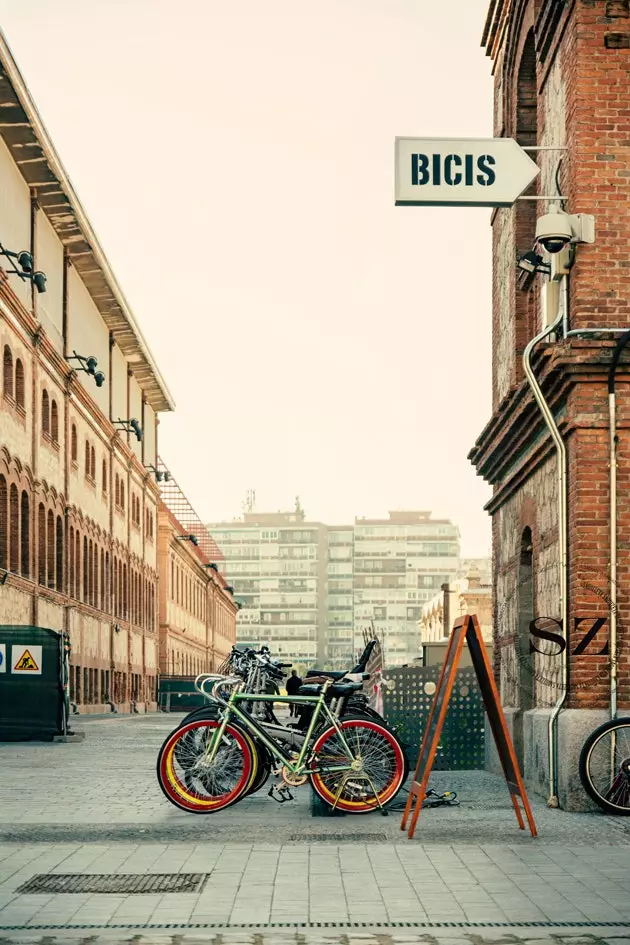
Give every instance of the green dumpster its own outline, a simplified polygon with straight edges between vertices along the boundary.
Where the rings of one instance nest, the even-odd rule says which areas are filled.
[[[0,625],[0,741],[17,741],[33,739],[49,740],[58,735],[66,734],[68,704],[67,700],[68,654],[67,637],[51,629],[31,626]]]

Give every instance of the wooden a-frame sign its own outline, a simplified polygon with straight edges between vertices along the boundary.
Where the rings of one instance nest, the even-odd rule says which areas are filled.
[[[477,617],[473,615],[465,615],[455,622],[450,639],[422,741],[413,781],[401,823],[401,830],[405,830],[410,813],[412,814],[408,834],[409,840],[413,837],[423,801],[427,793],[428,784],[464,643],[467,642],[472,663],[476,673],[488,718],[520,829],[525,829],[523,818],[518,799],[522,802],[532,837],[538,836],[510,735],[507,728],[498,692],[489,662]]]

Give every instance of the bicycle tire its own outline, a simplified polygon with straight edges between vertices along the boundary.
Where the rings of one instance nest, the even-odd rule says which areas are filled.
[[[619,816],[630,816],[630,716],[607,721],[596,729],[586,740],[580,753],[579,768],[580,779],[587,794],[597,805],[607,813]],[[617,739],[623,734],[623,740],[615,749],[619,754],[610,767],[607,762],[612,748],[612,737],[610,747],[606,745],[606,736],[616,731]]]
[[[360,751],[369,753],[364,762],[376,790],[376,796],[369,782],[363,780],[358,773],[352,782],[349,775],[345,785],[338,774],[310,773],[311,787],[327,805],[347,813],[358,814],[369,813],[390,803],[402,788],[408,772],[408,761],[398,739],[389,729],[370,718],[355,716],[343,716],[338,723],[351,749],[355,751],[355,742]],[[314,764],[326,762],[326,751],[331,761],[347,757],[340,745],[338,734],[334,726],[329,726],[318,734],[313,746]],[[383,786],[379,787],[380,780],[384,780]]]
[[[161,747],[157,759],[157,777],[161,789],[169,801],[182,810],[195,813],[212,813],[225,808],[242,798],[255,779],[258,767],[258,753],[255,745],[248,733],[233,723],[228,723],[224,732],[229,746],[224,755],[224,776],[230,753],[234,756],[242,754],[242,765],[238,765],[232,777],[233,783],[231,788],[222,794],[212,794],[208,784],[215,776],[211,769],[196,776],[196,783],[207,789],[205,797],[189,784],[190,767],[184,766],[175,754],[177,743],[183,739],[188,739],[192,732],[203,736],[203,730],[217,729],[221,723],[215,719],[199,719],[171,732]],[[181,778],[176,763],[182,773]]]
[[[255,744],[258,757],[258,770],[255,777],[250,786],[246,790],[245,795],[252,795],[258,792],[264,785],[270,776],[272,764],[271,758],[267,747],[261,742],[253,736],[248,733]],[[193,710],[184,717],[178,728],[182,727],[190,722],[205,718],[216,719],[219,717],[219,707],[217,703],[205,705]],[[177,746],[175,750],[177,753]]]

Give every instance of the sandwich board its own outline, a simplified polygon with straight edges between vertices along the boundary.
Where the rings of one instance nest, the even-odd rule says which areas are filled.
[[[420,749],[413,782],[410,789],[401,824],[401,830],[407,829],[407,823],[411,814],[411,822],[408,829],[408,839],[413,838],[417,822],[428,787],[428,783],[464,643],[467,643],[472,663],[476,673],[485,708],[515,812],[520,829],[526,829],[519,803],[520,798],[532,837],[537,837],[537,832],[513,745],[505,720],[497,688],[490,666],[478,620],[475,615],[466,615],[459,618],[454,624]]]

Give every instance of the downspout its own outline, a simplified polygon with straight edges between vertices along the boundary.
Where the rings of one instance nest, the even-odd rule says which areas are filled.
[[[529,342],[525,349],[523,361],[526,376],[557,450],[558,510],[561,620],[565,636],[568,640],[567,550],[567,490],[566,467],[566,448],[552,414],[531,367],[531,358],[535,346],[546,337],[554,332],[563,321],[565,313],[561,312],[555,322],[544,329]],[[557,767],[556,760],[557,746],[556,725],[559,712],[566,698],[566,688],[568,661],[568,647],[565,648],[562,662],[561,693],[552,711],[548,724],[549,778],[549,790],[548,807],[558,807],[557,784]]]
[[[610,639],[609,643],[611,672],[610,673],[610,710],[611,718],[615,719],[617,712],[617,551],[617,451],[618,440],[616,424],[616,406],[615,373],[622,350],[630,341],[630,331],[626,331],[618,341],[613,353],[608,377],[610,474],[610,627]]]
[[[615,373],[622,351],[630,341],[630,332],[625,328],[604,327],[597,329],[578,329],[567,332],[567,336],[622,333],[613,352],[608,377],[609,427],[609,484],[610,574],[609,579],[610,635],[609,644],[611,669],[610,674],[610,716],[614,719],[617,713],[617,682],[618,678],[617,653],[617,615],[618,611],[617,598],[617,448],[618,442],[616,418],[616,406]]]

